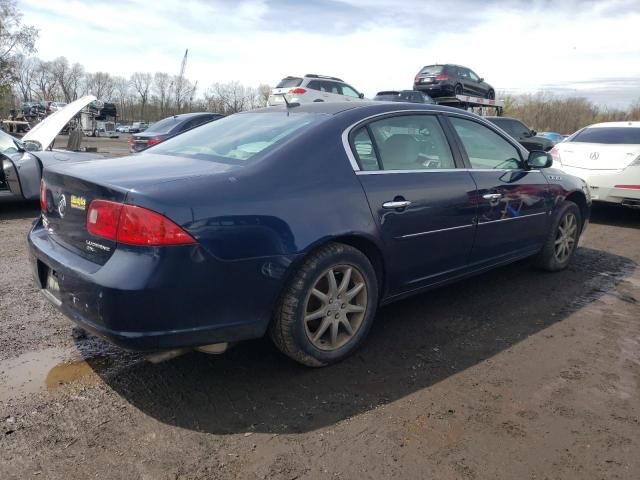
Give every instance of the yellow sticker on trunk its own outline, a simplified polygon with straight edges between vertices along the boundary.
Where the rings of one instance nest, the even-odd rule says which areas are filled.
[[[85,210],[86,206],[86,199],[83,197],[72,195],[71,194],[70,202],[71,208],[77,208],[75,209]]]

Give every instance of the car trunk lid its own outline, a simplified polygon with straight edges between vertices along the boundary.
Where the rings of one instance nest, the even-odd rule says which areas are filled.
[[[105,199],[123,203],[126,196],[126,189],[110,187],[61,173],[45,171],[43,178],[46,198],[46,207],[42,212],[43,223],[51,238],[57,243],[83,257],[98,264],[104,264],[112,254],[116,246],[115,242],[102,238],[95,237],[88,232],[86,226],[86,214],[90,204],[95,199]]]
[[[602,144],[575,142],[565,142],[555,146],[559,151],[562,164],[571,167],[592,170],[620,170],[625,168],[637,158],[640,156],[640,145],[626,145]]]

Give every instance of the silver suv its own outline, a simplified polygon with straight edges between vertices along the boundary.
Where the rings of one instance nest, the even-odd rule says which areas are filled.
[[[333,102],[356,101],[361,101],[365,96],[339,78],[313,74],[308,74],[303,77],[298,77],[288,76],[281,80],[276,87],[272,89],[268,102],[270,106],[281,105],[285,103],[285,96],[287,102],[292,103]]]

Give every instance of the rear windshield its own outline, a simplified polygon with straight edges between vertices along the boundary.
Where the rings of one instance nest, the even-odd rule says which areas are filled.
[[[640,144],[640,128],[628,127],[598,127],[596,128],[586,128],[576,134],[570,141],[575,142],[610,144]]]
[[[276,145],[280,144],[328,116],[324,114],[292,113],[288,112],[270,112],[268,113],[244,113],[232,115],[189,131],[157,145],[146,150],[150,153],[172,155],[203,159],[234,164],[247,164],[251,163]]]
[[[153,124],[148,127],[147,131],[151,132],[151,131],[158,134],[162,134],[169,133],[171,129],[180,123],[180,118],[173,117],[169,117],[159,121]]]
[[[432,66],[427,66],[425,67],[419,72],[420,74],[435,75],[442,73],[444,69],[444,65],[430,65]]]
[[[288,88],[300,86],[303,80],[302,78],[292,77],[288,77],[281,80],[276,87],[277,88]]]

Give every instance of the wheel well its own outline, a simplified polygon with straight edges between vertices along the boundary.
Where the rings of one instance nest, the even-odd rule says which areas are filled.
[[[384,291],[386,270],[382,253],[376,244],[372,241],[360,236],[352,235],[347,235],[334,238],[331,241],[345,244],[353,247],[361,251],[369,260],[374,268],[378,282],[379,298],[381,298]]]
[[[582,192],[574,191],[566,197],[566,200],[575,203],[579,207],[582,218],[583,226],[588,216],[588,208],[585,196]]]

